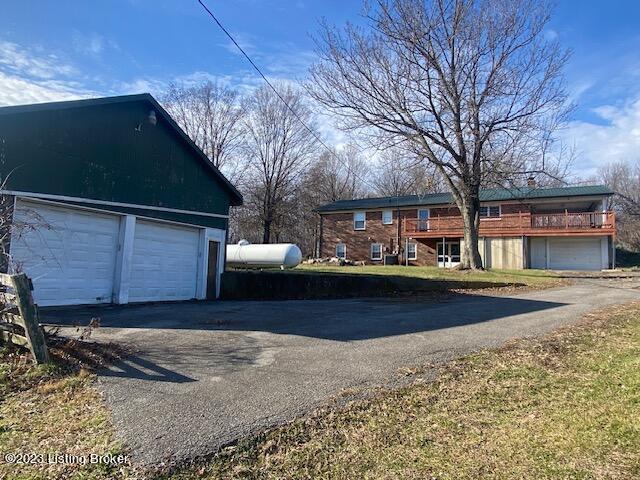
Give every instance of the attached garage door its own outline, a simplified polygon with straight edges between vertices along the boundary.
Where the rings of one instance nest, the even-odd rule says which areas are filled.
[[[150,222],[138,220],[135,227],[129,296],[130,302],[172,300],[188,300],[196,297],[199,233],[197,229],[179,227],[158,222]]]
[[[95,212],[19,200],[16,205],[15,220],[19,233],[13,235],[10,248],[13,263],[32,278],[34,285],[34,300],[39,306],[107,303],[112,301],[119,228],[119,216],[95,213]]]
[[[601,242],[600,238],[549,238],[549,268],[557,270],[602,270],[602,255]]]

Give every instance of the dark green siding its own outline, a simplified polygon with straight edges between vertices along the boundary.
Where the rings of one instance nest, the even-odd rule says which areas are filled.
[[[224,189],[222,182],[159,114],[155,126],[149,123],[148,116],[153,105],[144,101],[48,110],[0,115],[0,173],[4,179],[10,173],[6,189],[68,196],[221,214],[228,214],[230,200],[228,191]],[[140,123],[142,131],[135,131]]]
[[[65,201],[63,203],[71,205],[76,205],[82,207],[88,207],[110,212],[114,212],[171,221],[211,228],[216,228],[226,230],[228,222],[226,218],[213,217],[180,213],[134,208],[114,206],[108,206],[96,204]]]

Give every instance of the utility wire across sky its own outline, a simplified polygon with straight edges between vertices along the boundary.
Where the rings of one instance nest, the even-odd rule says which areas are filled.
[[[271,89],[301,124],[317,141],[321,145],[335,158],[342,164],[343,164],[352,175],[376,190],[376,186],[371,183],[366,179],[357,174],[348,163],[344,162],[336,153],[336,152],[325,143],[312,128],[310,128],[298,114],[293,107],[291,107],[252,59],[238,43],[233,36],[223,25],[211,10],[206,5],[203,0],[198,0],[198,2],[216,24],[232,42]]]

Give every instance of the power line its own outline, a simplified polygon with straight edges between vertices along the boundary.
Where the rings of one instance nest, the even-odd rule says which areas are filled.
[[[237,42],[228,30],[222,24],[209,8],[206,5],[203,0],[198,0],[198,2],[218,26],[232,42],[258,73],[266,83],[288,109],[303,126],[316,140],[322,146],[334,157],[341,163],[357,178],[376,190],[376,186],[357,174],[347,163],[342,161],[334,151],[318,136],[314,130],[310,128],[292,107],[288,103],[245,51]]]

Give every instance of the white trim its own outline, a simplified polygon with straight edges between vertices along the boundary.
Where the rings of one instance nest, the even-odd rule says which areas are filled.
[[[545,269],[548,270],[549,268],[550,246],[549,248],[549,239],[548,237],[544,237],[545,239]]]
[[[196,281],[196,298],[201,300],[206,298],[207,274],[208,270],[208,246],[207,229],[204,228],[199,230],[198,251],[198,259]]]
[[[461,263],[462,253],[462,244],[463,240],[445,240],[444,242],[440,241],[436,242],[436,257],[437,263],[439,268],[453,268]],[[451,258],[454,256],[450,254],[451,246],[456,244],[459,244],[460,252],[458,256],[459,260],[454,262]],[[439,247],[443,243],[443,248],[442,263],[440,260]]]
[[[372,260],[379,261],[383,259],[383,244],[381,243],[372,243],[370,247],[370,259]],[[378,257],[373,257],[374,253],[373,252],[374,246],[379,246],[380,248],[380,256]]]
[[[45,204],[74,209],[85,210],[103,214],[109,214],[123,217],[128,215],[127,213],[111,210],[101,209],[93,207],[89,207],[85,206],[47,200],[34,197],[24,197],[23,200],[28,202]],[[133,215],[138,219],[149,221],[159,222],[195,228],[205,228],[203,225],[180,222],[141,215]],[[15,199],[20,198],[16,196]]]
[[[366,230],[366,211],[355,211],[357,212],[353,212],[353,229],[357,231],[362,231]],[[356,215],[359,215],[357,214],[362,214],[364,218],[363,223],[363,227],[361,228],[357,228],[356,225]]]
[[[381,221],[383,225],[393,225],[393,210],[391,209],[384,209],[386,210],[382,210]],[[391,217],[391,221],[389,222],[385,222],[384,220],[384,216],[386,212],[390,213]]]
[[[0,194],[14,195],[23,197],[38,198],[54,200],[59,200],[83,203],[91,203],[99,205],[103,205],[160,211],[210,217],[219,218],[229,218],[228,215],[178,209],[126,203],[100,200],[77,197],[73,197],[60,195],[46,194],[7,190],[0,190]]]
[[[218,243],[217,275],[216,282],[216,298],[219,298],[221,285],[221,275],[223,270],[226,253],[226,234],[225,230],[212,228],[207,228],[205,233],[204,252],[202,256],[204,263],[203,278],[200,279],[198,286],[203,297],[197,297],[204,299],[206,298],[208,263],[209,242],[214,241]]]
[[[343,259],[345,259],[346,261],[347,255],[347,248],[346,243],[340,242],[336,244],[335,250],[336,258]],[[341,258],[338,254],[338,248],[340,245],[344,246],[344,256],[342,257]]]
[[[418,254],[417,242],[407,242],[407,260],[417,260]],[[412,245],[415,247],[414,250],[414,254],[411,258],[411,256],[409,256],[409,246]]]
[[[126,215],[121,217],[120,222],[120,228],[117,253],[113,294],[113,302],[117,304],[124,304],[128,303],[130,284],[131,271],[136,220],[135,215]]]
[[[609,255],[608,240],[608,236],[603,236],[600,241],[601,245],[601,270],[604,270],[610,268],[609,265]]]

